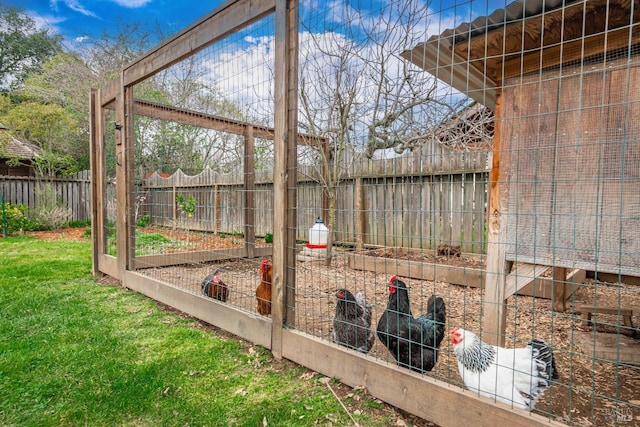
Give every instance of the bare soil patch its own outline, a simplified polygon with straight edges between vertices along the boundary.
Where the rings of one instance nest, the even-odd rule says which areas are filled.
[[[87,227],[81,227],[79,228],[65,228],[57,230],[41,231],[35,231],[27,232],[26,234],[42,240],[54,241],[59,240],[89,241],[90,241],[90,235],[87,235]]]

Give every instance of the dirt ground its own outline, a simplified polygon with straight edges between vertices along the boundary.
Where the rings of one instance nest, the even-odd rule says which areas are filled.
[[[573,339],[579,334],[598,338],[591,327],[582,327],[580,314],[575,311],[580,304],[593,304],[595,299],[598,305],[640,309],[640,290],[635,286],[588,281],[577,288],[567,303],[567,310],[562,313],[553,313],[550,300],[521,296],[512,296],[507,301],[507,346],[523,347],[532,338],[541,338],[553,347],[560,378],[537,404],[535,412],[572,425],[589,426],[621,425],[626,426],[640,425],[640,367],[594,357],[592,348],[580,348]],[[295,327],[301,331],[329,340],[335,307],[335,289],[342,288],[364,293],[373,306],[373,328],[385,309],[388,297],[386,284],[393,271],[377,274],[367,271],[357,271],[348,267],[346,252],[336,252],[332,266],[327,268],[323,262],[298,262],[296,266],[297,284],[295,314]],[[259,265],[261,260],[236,259],[212,264],[196,264],[146,269],[139,272],[199,294],[201,280],[215,268],[220,268],[223,279],[230,287],[229,304],[250,312],[255,313],[255,288],[260,281]],[[447,331],[457,326],[476,332],[481,331],[482,289],[406,278],[401,278],[409,288],[413,314],[422,314],[428,297],[434,293],[445,299],[447,311]],[[449,340],[445,338],[442,344],[442,354],[434,370],[427,375],[461,386],[457,365]],[[222,249],[237,246],[238,241],[205,234],[197,236],[191,233],[189,250]],[[620,320],[615,316],[602,316],[598,318],[597,332],[617,336],[623,346],[627,340],[637,341],[620,332]],[[408,252],[404,258],[420,257],[429,262],[455,262],[478,268],[478,259],[466,260],[462,257],[432,257]],[[395,363],[381,343],[377,340],[369,355],[389,363]],[[433,425],[421,419],[412,419],[405,413],[407,420],[418,426]],[[64,238],[75,238],[75,232],[63,231]],[[640,315],[632,317],[634,326],[640,325]],[[384,251],[378,251],[378,256],[391,256]],[[56,238],[57,234],[53,233],[42,237]],[[403,256],[396,252],[393,256],[400,260]]]

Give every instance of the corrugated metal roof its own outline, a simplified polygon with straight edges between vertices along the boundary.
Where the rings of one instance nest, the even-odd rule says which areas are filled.
[[[469,58],[455,52],[454,46],[461,43],[499,28],[562,8],[570,4],[586,3],[587,0],[516,0],[508,5],[503,9],[496,10],[489,15],[479,17],[471,22],[464,22],[455,28],[445,30],[439,35],[432,36],[428,40],[417,45],[412,49],[401,53],[402,57],[424,69],[440,80],[459,90],[478,102],[492,109],[495,105],[497,82],[492,79],[488,70],[487,58]]]
[[[454,33],[456,42],[469,39],[510,23],[524,19],[557,9],[569,4],[579,1],[583,2],[586,0],[518,0],[509,4],[503,9],[498,9],[489,15],[480,17],[471,22],[464,22],[454,29],[447,29],[441,35],[430,38],[435,39],[444,37],[449,39]]]

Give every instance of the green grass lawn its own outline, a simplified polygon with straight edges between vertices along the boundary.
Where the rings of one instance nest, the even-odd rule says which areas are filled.
[[[99,284],[90,273],[90,243],[74,241],[44,241],[25,236],[0,239],[0,426],[228,426],[275,426],[354,425],[352,421],[320,376],[289,362],[274,360],[268,351],[228,336],[193,319],[163,310],[152,300],[122,288]],[[343,388],[341,399],[354,419],[363,426],[396,425],[397,413],[361,391],[344,392],[345,387],[331,381],[332,388]]]

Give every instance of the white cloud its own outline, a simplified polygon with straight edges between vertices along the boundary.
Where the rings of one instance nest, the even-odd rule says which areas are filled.
[[[138,8],[146,5],[152,1],[153,0],[112,0],[112,1],[120,6],[128,8]]]
[[[34,22],[37,30],[50,30],[56,33],[60,33],[60,29],[57,27],[57,24],[64,22],[66,18],[60,17],[56,17],[48,15],[44,16],[34,12],[27,11],[27,13]]]
[[[58,11],[58,4],[61,3],[71,10],[82,14],[83,15],[97,18],[98,16],[94,13],[82,6],[78,0],[50,0],[50,6],[53,10]]]

